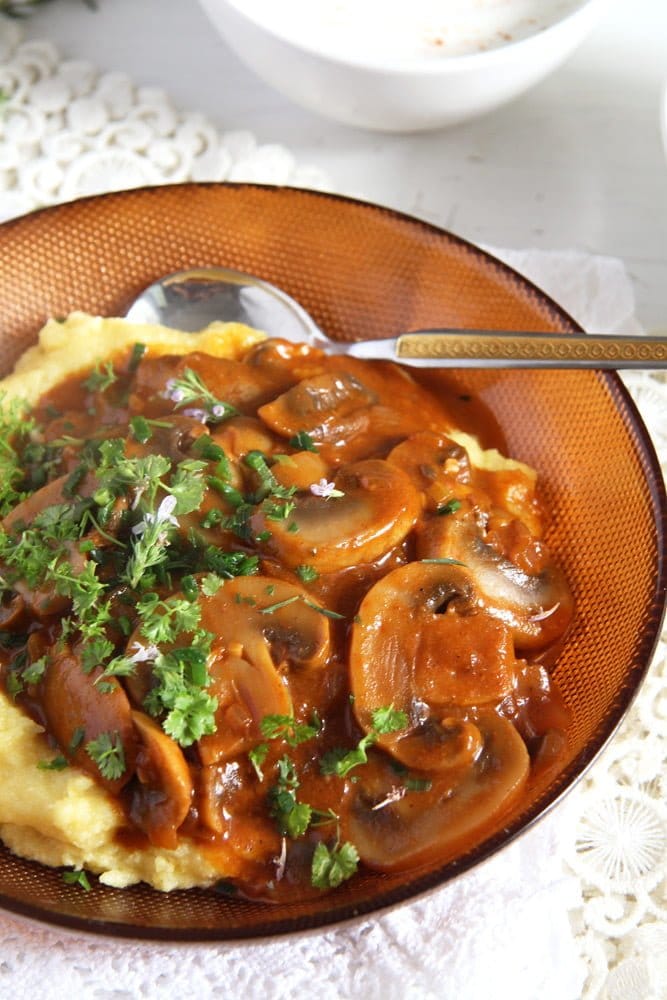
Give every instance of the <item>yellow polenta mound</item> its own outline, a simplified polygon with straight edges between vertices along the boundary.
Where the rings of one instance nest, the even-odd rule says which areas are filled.
[[[221,836],[207,844],[179,833],[177,846],[171,850],[138,838],[133,843],[119,834],[128,824],[121,805],[102,785],[76,766],[45,768],[55,753],[43,729],[16,705],[2,689],[0,697],[0,839],[16,854],[53,867],[64,866],[86,869],[100,876],[100,882],[118,888],[142,881],[162,891],[210,885],[221,878],[242,879],[257,856],[271,867],[281,859],[274,856],[272,835],[262,841],[263,827],[252,820],[233,838]],[[0,382],[0,401],[23,399],[32,404],[70,377],[87,373],[100,363],[125,359],[135,343],[145,345],[147,356],[201,354],[232,361],[242,358],[265,335],[242,325],[215,323],[196,335],[159,326],[133,324],[121,319],[106,319],[73,312],[65,321],[50,320],[40,334],[38,343],[24,354],[13,373]],[[535,473],[522,463],[507,459],[494,449],[483,450],[476,439],[448,427],[446,434],[464,448],[481,484],[500,482],[506,510],[524,520],[539,535],[539,512],[533,506]],[[269,694],[282,706],[283,687],[271,688],[272,673],[265,667]],[[25,538],[25,527],[19,520],[16,537],[5,522],[5,530],[14,544]],[[409,479],[401,473],[408,505],[417,494]],[[217,611],[210,632],[221,631],[225,613]],[[270,613],[298,599],[297,593],[276,603]],[[257,598],[247,599],[237,588],[237,595],[254,607]],[[61,673],[56,680],[62,697],[64,679]],[[324,609],[305,601],[315,615]],[[242,646],[235,631],[230,646]],[[412,433],[423,432],[419,423],[413,429]],[[267,592],[282,582],[276,579]],[[57,501],[69,495],[63,490]],[[18,629],[25,635],[22,619]],[[448,562],[437,558],[425,562]]]
[[[146,356],[181,355],[196,351],[225,359],[237,359],[266,335],[239,323],[213,323],[199,333],[190,333],[151,324],[133,324],[121,318],[94,317],[80,312],[73,312],[63,321],[49,320],[40,332],[37,344],[26,351],[18,361],[12,374],[0,381],[0,391],[6,398],[21,397],[33,404],[44,394],[68,377],[93,368],[95,364],[126,352],[137,342],[147,347]]]
[[[43,730],[0,692],[0,839],[17,855],[49,865],[83,867],[100,876],[101,883],[120,888],[143,880],[161,891],[211,884],[224,875],[234,875],[232,857],[223,871],[209,861],[200,845],[182,837],[176,851],[150,847],[129,850],[113,839],[124,818],[112,797],[88,775],[71,766],[60,771],[40,769],[39,764],[54,757]],[[66,378],[93,367],[97,363],[127,352],[136,342],[146,345],[148,356],[202,352],[225,359],[236,359],[265,336],[241,324],[214,323],[197,335],[154,325],[136,325],[122,319],[93,317],[76,311],[63,321],[50,320],[40,332],[39,341],[20,358],[13,373],[0,382],[0,393],[5,399],[22,398],[32,404]]]
[[[39,769],[38,764],[54,757],[42,729],[1,694],[0,699],[0,765],[3,777],[0,787],[0,838],[14,853],[50,866],[72,866],[86,869],[99,875],[101,882],[114,887],[124,887],[142,880],[164,891],[213,883],[222,875],[206,858],[199,847],[184,838],[174,852],[149,846],[139,850],[127,849],[114,841],[114,836],[122,822],[122,815],[111,797],[87,775],[72,766],[59,771]]]

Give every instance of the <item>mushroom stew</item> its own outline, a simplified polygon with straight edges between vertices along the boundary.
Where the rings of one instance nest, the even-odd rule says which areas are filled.
[[[502,443],[482,403],[461,394],[451,383],[385,363],[329,356],[318,349],[268,339],[231,362],[200,353],[154,356],[141,345],[51,389],[31,411],[16,404],[6,413],[5,474],[0,511],[0,665],[5,694],[43,728],[61,766],[82,769],[106,790],[123,814],[117,837],[136,851],[147,845],[174,850],[185,837],[200,846],[241,893],[253,899],[284,900],[335,888],[362,867],[393,872],[451,859],[497,831],[537,769],[555,765],[569,719],[549,673],[574,613],[570,589],[544,542],[544,514],[533,469],[479,446]]]

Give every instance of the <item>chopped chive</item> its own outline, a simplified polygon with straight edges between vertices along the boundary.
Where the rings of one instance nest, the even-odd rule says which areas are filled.
[[[142,415],[137,415],[130,420],[130,428],[135,440],[142,444],[147,442],[153,437],[153,432],[147,420]]]
[[[329,618],[334,619],[343,620],[345,616],[329,609],[324,608],[304,598],[304,603],[311,608],[321,614]]]
[[[428,564],[451,565],[463,566],[464,568],[468,564],[452,558],[428,558],[419,560],[421,563]]]
[[[128,373],[133,374],[137,369],[143,357],[147,350],[147,345],[140,343],[135,343],[132,348],[128,364]]]
[[[270,614],[299,600],[302,595],[295,595],[281,601],[280,601],[261,609],[261,614]]]

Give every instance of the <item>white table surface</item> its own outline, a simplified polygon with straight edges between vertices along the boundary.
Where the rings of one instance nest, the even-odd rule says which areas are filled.
[[[603,22],[573,56],[548,79],[510,105],[483,118],[447,130],[413,135],[370,133],[341,126],[296,107],[262,83],[236,59],[212,28],[196,0],[98,0],[98,11],[92,12],[79,0],[60,0],[37,9],[26,24],[27,38],[47,38],[57,44],[64,57],[90,60],[99,70],[125,71],[135,83],[162,87],[179,109],[203,112],[218,129],[250,129],[261,143],[283,143],[300,162],[324,168],[338,191],[407,211],[475,242],[513,248],[576,249],[621,258],[633,278],[639,320],[646,328],[667,327],[667,170],[659,123],[661,89],[667,78],[667,2],[663,0],[611,0]]]
[[[179,111],[204,113],[218,131],[249,130],[260,143],[286,146],[298,163],[323,169],[336,191],[366,198],[421,217],[477,243],[516,249],[574,250],[621,259],[633,280],[637,315],[645,328],[667,327],[667,164],[660,133],[660,99],[667,76],[667,0],[609,0],[607,16],[574,56],[540,86],[491,115],[446,131],[413,135],[372,134],[340,126],[296,107],[263,84],[240,64],[209,25],[196,0],[98,0],[98,11],[90,12],[81,0],[57,0],[38,8],[23,24],[24,38],[55,42],[62,58],[89,61],[99,73],[124,71],[135,85],[162,88]],[[0,996],[42,995],[48,1000],[60,1000],[71,977],[72,997],[217,996],[223,983],[230,996],[243,977],[235,952],[227,969],[221,952],[210,967],[210,988],[193,989],[208,972],[196,954],[76,943],[69,947],[44,931],[26,929],[0,917]],[[575,865],[583,860],[573,848],[566,860],[573,866],[588,906],[585,910],[558,897],[558,887],[549,886],[550,932],[560,970],[574,961],[568,912],[586,960],[586,1000],[667,999],[667,926],[659,890],[630,901],[627,914],[611,883],[603,894]],[[628,806],[664,837],[664,810],[653,775],[664,774],[660,691],[664,689],[662,666],[649,681],[639,716],[612,752],[613,762],[592,770],[589,810],[581,837],[593,836],[605,848],[605,827]],[[393,997],[383,984],[393,981],[399,991],[412,971],[409,928],[421,929],[422,911],[407,906],[388,923],[375,922],[379,958],[397,961],[393,979],[378,978],[375,995],[364,990],[353,995]],[[268,985],[277,955],[290,973],[321,980],[320,951],[309,956],[307,940],[282,954],[280,942],[255,957],[258,969],[266,957]],[[339,975],[342,948],[352,977],[361,942],[351,936],[319,938],[318,949],[328,944]],[[664,396],[650,385],[642,397],[664,449]],[[448,922],[431,916],[425,932],[437,938],[451,980],[451,961],[468,953],[446,949]],[[642,848],[642,824],[635,826],[627,854],[631,862]],[[515,980],[510,995],[531,1000],[530,986]],[[645,985],[649,972],[663,984],[651,993]],[[498,970],[493,969],[495,996],[504,996]],[[512,970],[512,956],[503,952],[503,963]],[[444,907],[451,897],[444,893],[437,898]],[[551,997],[563,1000],[556,982]],[[266,984],[258,995],[274,995]]]

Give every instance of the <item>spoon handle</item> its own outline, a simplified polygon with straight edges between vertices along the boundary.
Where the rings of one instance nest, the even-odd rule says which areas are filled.
[[[588,368],[630,369],[635,368],[667,368],[667,337],[650,337],[532,333],[510,333],[494,331],[452,330],[421,331],[400,335],[395,342],[395,360],[442,366],[446,364],[464,367]]]

